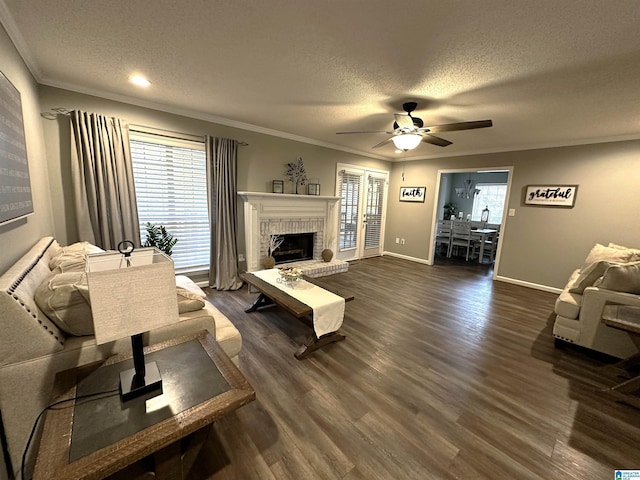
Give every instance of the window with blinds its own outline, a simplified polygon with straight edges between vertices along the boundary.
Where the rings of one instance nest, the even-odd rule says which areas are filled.
[[[366,210],[366,221],[365,248],[378,247],[380,243],[385,186],[386,179],[382,177],[376,177],[370,174],[368,178],[368,184]]]
[[[340,171],[340,195],[341,199],[340,208],[340,233],[339,244],[340,252],[349,249],[353,249],[357,247],[357,232],[358,218],[360,199],[360,184],[362,176],[359,174],[353,174],[346,171]]]
[[[210,256],[210,232],[207,199],[206,174],[206,160],[203,142],[132,131],[130,142],[142,243],[146,237],[145,223],[149,222],[158,225],[163,225],[179,240],[173,249],[172,259],[177,272],[182,273],[209,269]]]
[[[472,209],[472,215],[471,220],[480,222],[483,209],[488,208],[490,213],[488,223],[501,223],[505,203],[507,190],[507,184],[494,184],[478,183],[476,186],[481,192],[475,196]]]

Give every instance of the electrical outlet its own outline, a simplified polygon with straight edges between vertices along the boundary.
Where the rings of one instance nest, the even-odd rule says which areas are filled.
[[[400,242],[400,241],[399,237],[396,237],[395,242],[397,244],[401,243]]]
[[[401,238],[400,243],[402,245],[406,244],[405,243],[405,239],[403,238]]]
[[[238,255],[238,261],[244,261],[245,259],[244,254],[240,253]]]

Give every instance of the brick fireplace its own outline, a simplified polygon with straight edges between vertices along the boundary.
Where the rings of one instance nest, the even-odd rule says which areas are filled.
[[[322,267],[336,267],[337,263],[322,265],[321,253],[324,248],[331,248],[335,253],[337,246],[337,237],[335,233],[337,228],[339,197],[249,192],[238,192],[244,206],[245,252],[248,272],[262,269],[261,260],[267,256],[269,237],[273,235],[313,233],[313,250],[312,259],[302,263],[315,271]],[[344,265],[344,271],[347,267],[347,263],[336,261]]]

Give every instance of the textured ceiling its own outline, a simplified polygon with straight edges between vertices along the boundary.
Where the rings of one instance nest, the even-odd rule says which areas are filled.
[[[454,144],[444,148],[422,143],[405,158],[422,158],[640,138],[640,96],[637,92],[640,75],[640,2],[633,0],[609,2],[582,0],[488,0],[391,2],[387,0],[209,0],[157,1],[0,0],[0,19],[40,83],[159,108],[238,127],[276,134],[381,158],[397,159],[392,143],[372,151],[371,147],[386,137],[374,134],[336,135],[337,131],[390,130],[394,113],[401,112],[402,101],[413,100],[419,104],[415,114],[428,125],[492,118],[493,128],[440,134]],[[126,81],[133,72],[145,74],[153,84],[141,91]]]

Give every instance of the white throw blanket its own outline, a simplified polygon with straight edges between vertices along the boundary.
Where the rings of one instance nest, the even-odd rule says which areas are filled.
[[[301,279],[289,284],[283,281],[277,282],[280,277],[278,268],[263,270],[251,272],[252,274],[270,284],[284,291],[289,295],[309,306],[313,309],[313,320],[314,330],[318,338],[326,334],[336,332],[342,324],[344,316],[345,306],[345,302],[344,298]]]

